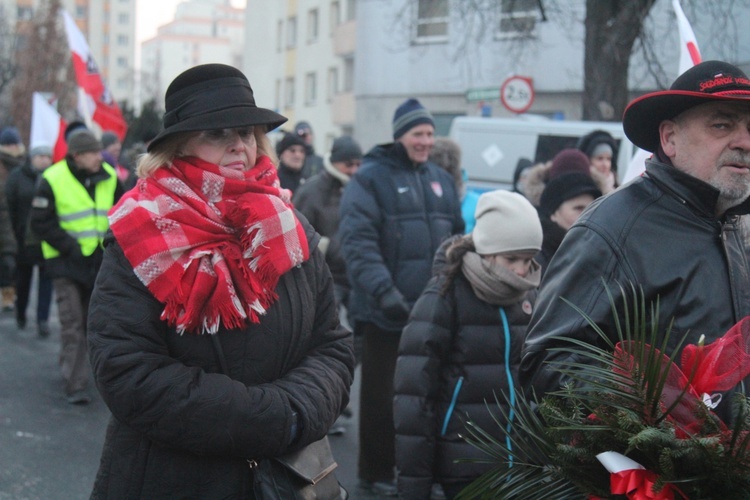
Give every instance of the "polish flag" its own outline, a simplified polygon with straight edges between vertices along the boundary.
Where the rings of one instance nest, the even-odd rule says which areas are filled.
[[[64,139],[64,131],[67,125],[65,121],[41,93],[33,92],[30,143],[30,148],[43,145],[53,148],[53,162],[56,162],[64,158],[67,150],[67,146]]]
[[[682,9],[679,0],[672,0],[673,7],[677,20],[680,39],[680,57],[678,70],[678,74],[682,74],[688,69],[701,62],[701,56],[693,30]],[[645,169],[645,162],[652,154],[641,149],[638,149],[629,163],[625,175],[623,179],[623,183],[641,175]]]
[[[680,37],[680,45],[681,49],[678,74],[681,74],[690,68],[702,61],[696,38],[691,26],[682,9],[679,0],[672,0],[672,4],[677,18]]]
[[[124,140],[127,130],[127,125],[117,104],[104,84],[85,38],[67,11],[62,10],[67,38],[71,50],[72,58],[79,90],[78,107],[87,124],[96,123],[102,131],[111,131],[118,135],[120,140]]]

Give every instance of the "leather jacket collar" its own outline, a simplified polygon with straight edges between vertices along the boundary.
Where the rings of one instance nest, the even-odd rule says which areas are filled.
[[[692,209],[707,217],[715,217],[715,209],[719,196],[719,191],[709,184],[679,170],[673,166],[657,161],[659,160],[651,159],[646,162],[646,175],[664,190],[679,198]],[[727,210],[724,216],[735,215],[745,215],[750,213],[750,197],[742,203]]]

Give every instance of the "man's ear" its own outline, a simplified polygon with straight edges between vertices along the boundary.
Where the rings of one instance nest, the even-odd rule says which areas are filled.
[[[669,158],[673,158],[675,154],[675,141],[678,124],[672,120],[663,120],[659,126],[659,134],[661,147]]]

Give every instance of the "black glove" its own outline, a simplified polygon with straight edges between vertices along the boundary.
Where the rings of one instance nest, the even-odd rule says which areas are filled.
[[[386,318],[395,322],[401,322],[407,319],[410,311],[410,307],[399,290],[394,287],[379,297],[379,306]]]
[[[10,254],[4,254],[0,259],[0,273],[2,277],[2,282],[8,285],[13,284],[15,279],[16,261],[15,256]]]

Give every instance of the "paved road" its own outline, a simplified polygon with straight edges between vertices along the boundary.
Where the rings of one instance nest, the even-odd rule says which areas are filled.
[[[46,339],[38,338],[32,319],[26,330],[19,331],[16,326],[13,313],[4,312],[0,314],[0,499],[84,499],[89,497],[97,468],[109,412],[96,393],[92,390],[93,402],[86,406],[69,405],[64,398],[62,381],[57,368],[57,357],[59,346],[59,323],[54,304],[50,321],[52,335]],[[339,467],[337,473],[339,480],[350,493],[352,499],[376,498],[357,489],[356,473],[357,453],[357,413],[359,378],[353,385],[352,394],[354,417],[344,422],[346,433],[330,438]]]

